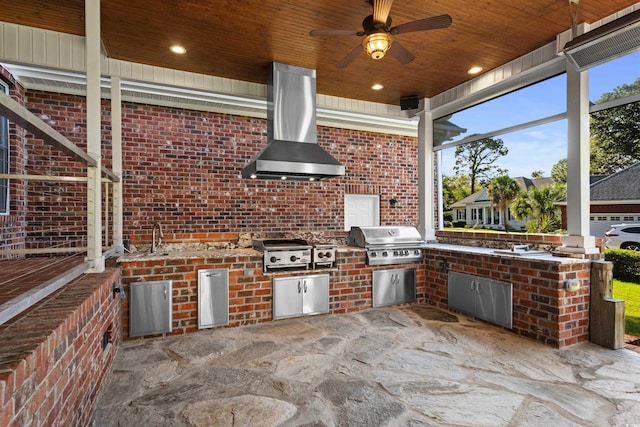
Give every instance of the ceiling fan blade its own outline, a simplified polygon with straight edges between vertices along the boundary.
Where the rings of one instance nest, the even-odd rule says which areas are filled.
[[[314,30],[310,31],[309,35],[314,36],[360,36],[364,34],[362,31],[342,30],[334,30],[327,29],[323,30]]]
[[[393,0],[373,0],[373,16],[374,22],[386,23],[392,6]]]
[[[438,16],[432,17],[406,23],[397,26],[390,29],[390,34],[401,34],[406,33],[426,30],[448,28],[452,22],[451,15],[445,14]]]
[[[344,68],[347,66],[363,51],[362,46],[359,45],[337,64],[337,68]]]
[[[404,65],[412,62],[415,58],[415,56],[396,41],[394,41],[389,49],[389,53],[399,62]]]

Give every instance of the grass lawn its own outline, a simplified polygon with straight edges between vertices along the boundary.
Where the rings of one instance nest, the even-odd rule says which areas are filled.
[[[615,279],[613,281],[613,297],[616,299],[620,299],[625,300],[625,333],[636,336],[640,336],[640,283],[626,282]]]

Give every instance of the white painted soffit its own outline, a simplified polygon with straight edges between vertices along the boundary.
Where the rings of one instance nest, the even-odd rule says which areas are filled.
[[[102,88],[103,97],[109,98],[109,77],[120,77],[122,84],[122,97],[124,101],[253,117],[266,117],[266,85],[216,77],[111,59],[103,56],[101,66],[103,75]],[[27,89],[72,94],[84,96],[86,92],[84,71],[85,67],[84,37],[0,22],[0,63]],[[317,121],[320,125],[402,135],[417,136],[417,118],[395,106],[341,98],[317,94]]]

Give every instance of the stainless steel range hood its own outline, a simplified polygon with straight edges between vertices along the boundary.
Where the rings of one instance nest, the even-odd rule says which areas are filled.
[[[267,132],[268,138],[266,147],[242,170],[243,178],[312,181],[345,175],[345,167],[317,144],[316,117],[316,89],[315,70],[307,69],[274,62],[269,75],[267,98]]]

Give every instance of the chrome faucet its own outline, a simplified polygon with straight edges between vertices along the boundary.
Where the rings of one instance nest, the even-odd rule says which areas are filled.
[[[161,244],[161,239],[164,237],[161,225],[159,222],[157,222],[153,224],[152,229],[152,238],[151,253],[155,253],[158,249]]]

